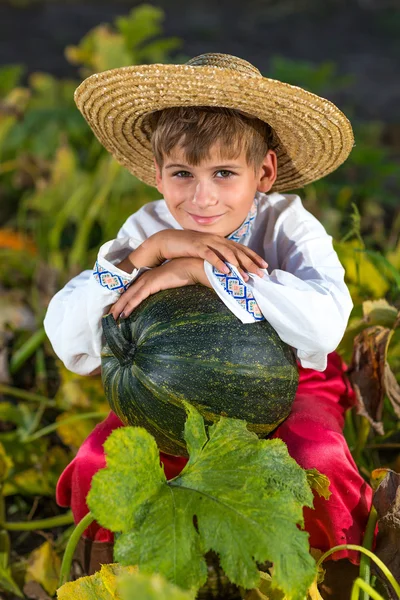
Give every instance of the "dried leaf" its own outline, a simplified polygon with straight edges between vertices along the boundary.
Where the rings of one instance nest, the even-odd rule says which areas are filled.
[[[372,471],[370,478],[370,483],[373,490],[376,491],[379,486],[385,478],[387,476],[389,469],[385,468],[377,468]]]
[[[25,581],[28,582],[32,580],[38,582],[51,596],[55,594],[58,586],[59,575],[61,564],[61,560],[54,550],[50,542],[47,541],[32,552],[31,552],[28,558],[28,565],[25,578]]]
[[[385,477],[376,490],[373,499],[373,504],[376,509],[378,516],[378,533],[375,553],[386,565],[392,573],[397,581],[400,581],[400,474],[394,472],[388,469]]]
[[[388,363],[385,363],[384,374],[384,383],[385,391],[391,403],[396,415],[400,418],[400,387]]]
[[[375,325],[364,330],[355,338],[352,361],[348,373],[350,379],[355,391],[358,403],[358,413],[365,416],[378,434],[383,435],[384,431],[382,419],[383,403],[385,392],[385,377],[386,361],[388,346],[394,330]]]
[[[31,600],[51,600],[51,598],[45,591],[41,585],[35,581],[30,581],[24,585],[23,590],[24,594]]]
[[[329,489],[330,482],[328,477],[317,470],[318,469],[313,468],[311,469],[306,469],[307,480],[312,490],[316,491],[319,496],[329,500],[331,493]]]
[[[372,300],[364,301],[362,306],[363,310],[364,321],[372,325],[379,325],[390,328],[393,328],[399,314],[398,310],[384,299],[380,299],[378,300]]]

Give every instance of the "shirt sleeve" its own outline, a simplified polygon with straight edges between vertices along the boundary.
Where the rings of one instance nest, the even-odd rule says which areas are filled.
[[[295,349],[302,367],[323,371],[327,365],[327,354],[335,350],[343,336],[353,304],[347,287],[344,282],[344,270],[333,248],[332,239],[326,232],[321,223],[304,209],[301,221],[293,215],[277,221],[275,242],[281,268],[276,268],[270,272],[265,268],[263,278],[253,273],[245,284],[235,266],[228,264],[232,272],[227,276],[219,272],[209,263],[205,262],[205,270],[209,280],[216,292],[232,311],[245,323],[254,322],[263,318],[267,319],[277,332],[281,339]]]
[[[139,246],[143,240],[138,237],[127,235],[126,223],[118,234],[116,239],[107,242],[100,247],[93,270],[85,270],[67,283],[50,301],[44,320],[44,328],[56,354],[68,369],[77,374],[87,375],[100,373],[102,337],[102,318],[128,287],[145,269],[136,269],[130,274],[115,266],[127,257],[131,251]]]

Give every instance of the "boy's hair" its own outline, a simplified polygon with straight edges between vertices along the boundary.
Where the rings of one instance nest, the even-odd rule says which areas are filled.
[[[216,142],[220,143],[221,155],[225,158],[237,158],[243,149],[245,151],[247,164],[253,166],[255,171],[260,167],[265,156],[272,143],[273,129],[266,123],[258,119],[244,114],[237,110],[221,107],[173,107],[154,112],[149,115],[147,124],[151,132],[151,141],[153,153],[157,164],[162,168],[164,160],[177,145],[181,146],[189,164],[198,165],[203,160],[209,157],[209,151]]]

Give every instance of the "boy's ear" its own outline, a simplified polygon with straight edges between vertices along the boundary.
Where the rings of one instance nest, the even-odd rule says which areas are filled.
[[[259,179],[257,189],[260,192],[267,193],[272,187],[277,177],[277,157],[275,151],[269,149],[266,154],[260,169]]]
[[[161,172],[160,168],[154,157],[153,159],[154,163],[156,172],[156,184],[157,190],[161,193],[163,193],[163,189]]]

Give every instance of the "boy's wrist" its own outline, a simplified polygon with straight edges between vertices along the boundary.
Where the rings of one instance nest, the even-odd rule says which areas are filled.
[[[128,258],[133,265],[138,269],[144,267],[153,268],[160,265],[163,261],[159,254],[158,249],[155,238],[156,234],[149,237],[139,246],[129,254]]]
[[[129,256],[119,263],[115,265],[117,268],[129,274],[131,274],[137,267],[131,261],[129,257],[130,255]]]

